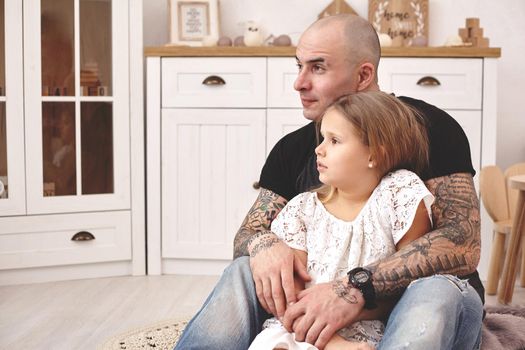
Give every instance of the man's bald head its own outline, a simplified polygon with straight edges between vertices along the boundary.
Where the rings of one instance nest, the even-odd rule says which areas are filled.
[[[305,32],[305,34],[311,31],[322,31],[327,28],[339,27],[341,31],[341,35],[346,51],[347,59],[353,64],[360,64],[364,62],[369,62],[374,65],[376,72],[378,67],[381,51],[378,36],[372,25],[366,20],[356,15],[346,14],[337,15],[325,17],[313,23]]]

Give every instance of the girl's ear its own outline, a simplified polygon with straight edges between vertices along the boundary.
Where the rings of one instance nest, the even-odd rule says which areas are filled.
[[[378,161],[385,160],[385,158],[386,150],[384,146],[380,145],[376,147],[377,151],[380,154],[374,154],[370,153],[368,161],[369,161],[368,166],[370,168],[377,168],[378,166]]]
[[[359,79],[358,82],[357,91],[363,91],[368,89],[375,81],[375,70],[374,65],[368,62],[366,62],[362,64],[361,65],[358,72]]]
[[[370,168],[371,169],[376,167],[377,165],[376,161],[375,161],[373,156],[372,155],[372,154],[369,155],[368,164],[368,168]]]

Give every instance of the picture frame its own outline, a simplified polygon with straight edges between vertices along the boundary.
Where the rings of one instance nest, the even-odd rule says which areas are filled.
[[[219,9],[218,0],[169,0],[170,45],[179,45],[202,46],[203,40],[208,37],[214,37],[219,38]]]
[[[369,0],[368,19],[378,33],[388,34],[392,40],[392,46],[412,46],[419,42],[418,46],[425,46],[428,41],[428,0]]]

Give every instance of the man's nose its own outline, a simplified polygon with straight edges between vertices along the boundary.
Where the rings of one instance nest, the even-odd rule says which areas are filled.
[[[311,85],[310,80],[305,69],[302,69],[298,74],[296,79],[294,83],[294,88],[296,91],[309,90]]]

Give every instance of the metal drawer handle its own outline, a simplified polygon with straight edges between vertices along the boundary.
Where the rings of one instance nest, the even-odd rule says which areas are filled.
[[[260,189],[260,185],[258,181],[255,181],[252,185],[253,188],[257,190]]]
[[[210,86],[219,85],[225,85],[226,83],[224,79],[219,76],[213,75],[207,77],[203,80],[202,84]]]
[[[437,86],[441,85],[440,81],[437,79],[431,76],[425,76],[418,80],[417,85],[424,86]]]
[[[89,232],[85,231],[79,231],[81,232],[77,232],[71,239],[73,241],[87,241],[94,240],[95,238],[95,236]]]

